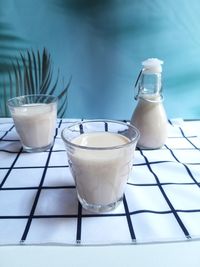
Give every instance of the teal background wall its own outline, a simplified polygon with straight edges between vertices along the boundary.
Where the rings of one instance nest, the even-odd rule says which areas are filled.
[[[72,74],[72,82],[69,90],[68,107],[64,117],[80,118],[98,118],[129,119],[136,104],[133,97],[133,86],[143,60],[149,57],[157,57],[164,60],[163,73],[163,85],[166,111],[169,117],[200,118],[200,0],[169,0],[163,1],[153,0],[41,0],[0,0],[0,94],[2,90],[2,82],[8,70],[11,66],[10,59],[25,49],[41,49],[45,46],[52,55],[55,70],[59,69],[66,83]]]

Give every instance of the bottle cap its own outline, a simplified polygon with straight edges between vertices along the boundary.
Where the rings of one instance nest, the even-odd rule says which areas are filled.
[[[162,64],[164,63],[163,61],[156,58],[148,58],[148,59],[142,62],[142,64],[144,67],[144,68],[143,72],[146,73],[161,73],[162,71]]]

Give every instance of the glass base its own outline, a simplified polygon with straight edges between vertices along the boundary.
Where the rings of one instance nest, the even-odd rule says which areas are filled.
[[[137,148],[144,150],[155,150],[160,149],[164,146],[163,145],[156,147],[148,147],[140,145],[137,144]]]
[[[51,142],[49,145],[42,147],[28,147],[24,145],[23,146],[23,150],[27,152],[32,153],[43,152],[51,148],[52,144]]]
[[[105,205],[95,204],[90,204],[88,203],[78,195],[78,199],[84,209],[91,212],[96,213],[108,212],[113,210],[118,207],[118,205],[122,202],[123,198],[123,196],[115,202]]]

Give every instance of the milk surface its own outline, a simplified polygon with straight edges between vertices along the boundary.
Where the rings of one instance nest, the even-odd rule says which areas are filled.
[[[83,146],[104,148],[108,147],[112,149],[103,150],[83,149],[75,148],[74,153],[68,155],[71,165],[72,172],[74,177],[79,197],[89,204],[100,205],[106,205],[117,201],[122,198],[126,183],[132,167],[133,151],[133,144],[116,149],[111,148],[113,147],[127,144],[131,141],[122,135],[105,132],[97,132],[84,134],[72,140],[72,143]]]
[[[44,147],[48,145],[52,142],[55,131],[57,112],[56,106],[53,104],[38,103],[34,104],[29,104],[23,105],[19,107],[14,108],[12,115],[15,125],[17,131],[24,146],[29,147],[35,148]]]

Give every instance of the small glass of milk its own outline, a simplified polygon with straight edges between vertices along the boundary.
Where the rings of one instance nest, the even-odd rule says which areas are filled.
[[[91,120],[77,123],[63,129],[61,135],[66,147],[69,165],[76,185],[78,199],[85,209],[94,212],[104,212],[112,210],[122,201],[126,184],[131,172],[135,147],[139,137],[139,132],[133,125],[118,121]]]
[[[56,126],[57,112],[57,97],[49,95],[35,94],[37,95],[26,95],[13,98],[8,100],[7,104],[11,113],[12,118],[13,118],[16,130],[19,136],[24,150],[28,152],[39,152],[44,151],[48,149],[52,146],[54,138]]]

